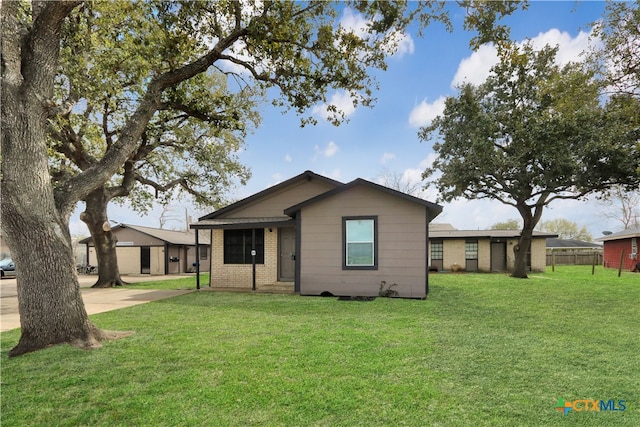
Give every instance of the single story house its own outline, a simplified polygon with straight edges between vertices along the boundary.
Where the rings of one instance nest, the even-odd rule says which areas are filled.
[[[210,286],[214,288],[234,288],[257,289],[288,282],[294,291],[303,295],[378,296],[383,281],[395,291],[399,297],[425,298],[428,292],[428,246],[429,224],[442,210],[441,206],[362,179],[357,179],[345,184],[306,170],[306,172],[200,218],[191,228],[198,230],[209,230],[212,247]]]
[[[448,271],[462,270],[466,271],[497,272],[509,271],[513,269],[515,260],[513,248],[518,242],[521,230],[457,230],[450,227],[439,227],[430,232],[430,265],[433,270]],[[555,237],[558,235],[534,231],[531,246],[527,256],[528,265],[531,271],[544,271],[546,267],[546,238]]]
[[[590,265],[594,262],[599,265],[602,261],[602,253],[603,251],[602,244],[572,239],[546,238],[546,245],[547,265],[569,264],[570,265]]]
[[[622,268],[628,270],[634,270],[640,261],[638,253],[638,242],[640,239],[640,227],[634,227],[614,233],[595,239],[597,241],[603,242],[603,266],[610,268],[619,268],[622,260]]]
[[[185,232],[181,231],[167,230],[128,224],[118,224],[111,229],[117,241],[116,250],[120,274],[152,274],[156,275],[171,274],[177,274],[196,271],[193,265],[196,261],[195,231],[191,230]],[[209,266],[210,248],[209,240],[205,237],[199,243],[198,257],[201,271],[208,271]],[[93,239],[89,237],[78,242],[86,245],[87,250],[86,261],[88,265],[98,265]]]

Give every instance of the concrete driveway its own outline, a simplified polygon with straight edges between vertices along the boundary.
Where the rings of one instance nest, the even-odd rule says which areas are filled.
[[[131,306],[192,292],[194,290],[143,290],[116,288],[94,289],[90,288],[95,282],[98,276],[82,275],[79,279],[82,295],[86,310],[89,315]],[[20,327],[20,321],[18,309],[16,278],[0,280],[0,332],[2,332]],[[187,275],[166,275],[164,276],[123,276],[123,280],[130,283],[135,283],[145,281],[168,280],[193,276]]]

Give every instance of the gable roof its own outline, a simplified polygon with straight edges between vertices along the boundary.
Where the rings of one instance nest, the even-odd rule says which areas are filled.
[[[476,238],[474,239],[483,238],[519,238],[521,234],[521,230],[437,230],[430,231],[429,236],[432,239],[447,239]],[[557,237],[557,234],[547,233],[538,231],[534,231],[532,237],[535,238],[552,238]]]
[[[374,189],[403,199],[424,206],[435,214],[430,217],[430,221],[442,212],[443,207],[434,203],[428,201],[387,187],[360,178],[358,178],[348,183],[341,185],[333,189],[283,210],[285,214],[294,217],[302,208],[326,199],[359,185]]]
[[[112,231],[117,233],[117,230],[129,228],[138,232],[166,242],[170,244],[179,245],[195,245],[195,232],[191,230],[186,232],[182,231],[168,230],[142,226],[127,224],[120,224],[113,227]],[[204,235],[199,235],[199,244],[210,244],[209,237]],[[79,243],[85,244],[92,240],[91,236],[80,241]]]
[[[296,183],[305,180],[309,181],[316,179],[335,186],[341,186],[343,183],[307,170],[300,174],[280,183],[261,191],[241,200],[231,204],[209,214],[199,218],[199,221],[214,219],[247,205],[248,205],[264,197],[268,196]]]
[[[625,239],[635,237],[640,237],[640,227],[632,227],[634,228],[629,228],[615,233],[597,238],[596,241],[601,241],[603,242],[611,240]]]

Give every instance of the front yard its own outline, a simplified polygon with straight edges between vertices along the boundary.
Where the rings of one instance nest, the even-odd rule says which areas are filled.
[[[373,301],[338,301],[334,298],[201,292],[92,316],[93,321],[103,329],[137,331],[134,336],[107,343],[101,350],[83,351],[64,345],[9,360],[6,352],[18,341],[18,330],[1,334],[2,389],[1,424],[9,426],[132,426],[312,426],[445,426],[640,425],[640,374],[638,368],[640,317],[640,274],[626,273],[619,279],[616,271],[600,269],[591,277],[591,267],[559,267],[555,273],[536,274],[526,281],[488,274],[432,274],[431,292],[426,301],[379,298]],[[559,400],[625,400],[625,411],[570,411],[565,415],[555,409]]]

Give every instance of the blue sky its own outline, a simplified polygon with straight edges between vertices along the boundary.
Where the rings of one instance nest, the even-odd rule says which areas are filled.
[[[262,125],[247,138],[244,151],[240,153],[240,161],[251,169],[252,177],[246,186],[235,188],[229,196],[234,199],[240,199],[308,170],[345,182],[359,177],[376,181],[384,170],[401,175],[408,182],[419,182],[421,173],[435,157],[430,143],[420,142],[417,136],[420,127],[425,125],[441,111],[444,97],[456,94],[455,85],[465,79],[473,83],[481,83],[496,60],[493,46],[484,46],[475,53],[469,49],[469,39],[474,35],[462,30],[463,10],[450,3],[455,32],[449,33],[438,23],[432,24],[420,38],[414,33],[405,34],[402,50],[388,60],[388,70],[375,73],[381,88],[375,94],[377,100],[373,108],[350,108],[349,98],[341,93],[329,94],[348,114],[348,121],[337,128],[322,118],[322,105],[312,111],[319,120],[317,125],[300,128],[298,116],[275,109],[269,104],[262,106]],[[560,46],[559,57],[561,61],[577,60],[589,42],[590,23],[600,18],[605,6],[604,2],[559,2],[533,1],[527,11],[520,11],[505,20],[511,27],[513,40],[533,39],[540,47],[547,43]],[[459,229],[484,229],[497,222],[519,217],[515,208],[491,201],[460,201],[444,204],[444,212],[435,222],[447,222]],[[593,201],[558,201],[552,203],[541,220],[565,218],[587,227],[595,238],[604,230],[618,230],[620,226],[602,216],[603,206]],[[159,207],[146,216],[142,216],[125,207],[114,205],[109,210],[110,219],[119,222],[158,226]],[[77,218],[81,206],[72,218],[72,233],[87,233],[86,228]],[[185,207],[195,216],[207,214],[182,205],[175,207],[176,216],[183,218]],[[421,196],[435,202],[437,194],[434,190],[425,190]],[[181,227],[180,221],[168,223],[168,228]],[[357,16],[343,14],[342,19],[353,21]]]

